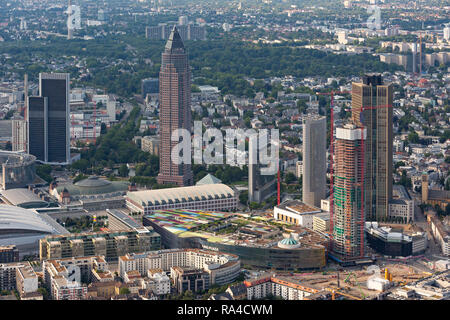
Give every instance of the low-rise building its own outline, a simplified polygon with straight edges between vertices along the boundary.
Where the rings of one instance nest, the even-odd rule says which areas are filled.
[[[144,136],[141,140],[141,147],[142,151],[147,152],[148,152],[153,155],[158,156],[159,156],[160,144],[160,137],[158,136]]]
[[[441,247],[442,254],[446,256],[450,256],[450,233],[448,227],[446,227],[434,213],[430,212],[428,213],[427,214],[427,220],[429,225],[430,225],[433,236],[439,244]]]
[[[328,232],[330,229],[330,214],[329,212],[325,212],[313,216],[313,229],[314,231],[323,232]]]
[[[175,266],[171,268],[171,276],[172,282],[176,291],[180,294],[186,291],[197,292],[205,291],[209,289],[210,285],[210,276],[207,272],[202,269]]]
[[[234,190],[223,184],[213,184],[211,185],[203,185],[163,189],[128,192],[126,198],[126,204],[129,209],[134,212],[139,212],[143,214],[149,214],[156,210],[167,209],[185,209],[231,211],[237,209],[237,198]]]
[[[389,218],[398,220],[401,222],[406,223],[410,223],[414,221],[414,200],[409,196],[408,192],[404,186],[400,185],[393,185],[393,199],[389,203]]]
[[[302,300],[309,295],[314,294],[320,291],[320,289],[302,285],[288,277],[279,276],[267,274],[264,274],[255,279],[247,280],[244,283],[247,289],[247,299],[249,300],[262,299],[269,296],[274,296],[281,297],[285,300]]]
[[[448,300],[450,297],[450,269],[433,275],[429,277],[416,281],[405,286],[409,290],[413,291],[413,295],[422,300]]]
[[[157,251],[149,252],[138,254],[129,254],[119,257],[119,275],[124,278],[128,276],[127,273],[134,271],[142,277],[147,276],[152,279],[160,278],[157,273],[150,270],[160,269],[166,272],[170,271],[172,267],[181,267],[185,268],[201,269],[209,275],[209,280],[211,284],[223,285],[234,281],[238,276],[240,272],[240,261],[237,256],[230,254],[225,254],[220,252],[198,249],[169,249]]]
[[[323,211],[321,209],[304,203],[298,200],[289,200],[291,201],[286,201],[274,207],[274,219],[279,220],[298,225],[311,229],[313,229],[313,217]]]
[[[149,227],[144,230],[128,231],[108,231],[74,234],[59,236],[50,236],[40,239],[40,259],[56,259],[76,257],[95,256],[105,256],[105,260],[115,260],[120,256],[130,252],[142,252],[161,249],[160,236]]]
[[[115,290],[116,282],[114,281],[108,281],[106,282],[94,282],[88,285],[88,291],[87,296],[90,297],[99,297],[107,299],[111,299],[115,294]]]
[[[109,272],[109,267],[103,255],[102,256],[86,257],[46,260],[43,263],[44,282],[53,300],[79,300],[87,298],[88,289],[86,284],[92,282],[102,282],[100,274],[105,274],[107,281],[113,281],[112,276]]]
[[[19,252],[16,246],[14,245],[9,245],[7,246],[0,246],[0,263],[5,263],[18,262],[19,260]]]
[[[171,286],[170,285],[170,279],[165,272],[161,269],[149,269],[147,274],[149,279],[150,279],[149,284],[149,289],[150,289],[157,295],[165,295],[170,293]]]
[[[27,297],[30,299],[42,299],[42,296],[37,295],[38,283],[38,278],[31,265],[29,262],[16,262],[10,263],[0,264],[0,291],[7,290],[5,291],[17,290],[21,297]]]
[[[381,226],[376,222],[365,222],[365,231],[368,243],[372,248],[383,255],[396,256],[401,256],[405,257],[413,255],[419,255],[424,253],[428,245],[426,232],[407,232],[403,230],[396,230],[390,227],[385,226]]]

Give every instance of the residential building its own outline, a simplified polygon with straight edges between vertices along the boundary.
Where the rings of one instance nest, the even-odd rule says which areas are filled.
[[[435,240],[437,241],[441,248],[442,254],[446,256],[450,256],[450,231],[448,227],[443,224],[440,220],[435,214],[430,212],[431,213],[427,213],[427,221],[431,228],[432,233]]]
[[[160,277],[156,275],[157,272],[150,270],[161,270],[165,272],[170,271],[172,267],[177,267],[197,269],[203,270],[208,276],[208,280],[211,285],[215,284],[222,285],[233,282],[238,276],[240,272],[240,261],[237,256],[214,251],[199,249],[168,249],[164,250],[135,254],[129,254],[119,257],[119,276],[124,277],[127,272],[136,271],[139,276],[147,276],[155,280]]]
[[[281,297],[285,300],[303,300],[308,296],[320,291],[319,289],[309,286],[303,285],[298,281],[285,277],[267,274],[264,274],[256,278],[244,281],[244,284],[247,289],[247,299],[250,300],[262,299],[271,296]]]
[[[14,262],[10,263],[0,264],[0,291],[6,290],[9,291],[13,290],[17,290],[20,296],[23,297],[28,296],[32,294],[37,293],[38,285],[38,277],[29,262]],[[38,295],[35,295],[35,299],[40,299]]]
[[[160,147],[160,137],[158,136],[143,136],[141,140],[141,150],[145,152],[148,152],[153,155],[158,156],[159,156],[160,152],[159,153]]]
[[[14,245],[8,245],[6,246],[0,246],[0,263],[5,263],[18,262],[19,260],[19,252],[16,246]]]
[[[127,253],[142,252],[160,249],[160,236],[151,230],[145,229],[146,230],[115,231],[107,232],[107,231],[54,236],[50,236],[40,239],[40,260],[53,259],[58,259],[76,257],[99,256],[105,256],[106,261],[111,261]]]
[[[53,300],[79,300],[87,298],[88,289],[86,284],[92,282],[105,282],[113,280],[107,263],[104,256],[97,256],[93,257],[84,257],[60,259],[44,260],[43,264],[44,282]],[[101,274],[107,275],[107,281],[101,281]]]

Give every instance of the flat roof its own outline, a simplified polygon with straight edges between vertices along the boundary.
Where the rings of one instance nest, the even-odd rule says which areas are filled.
[[[133,229],[141,229],[142,227],[142,225],[141,225],[131,217],[123,212],[119,210],[115,209],[106,209],[107,213],[120,221],[128,226]]]
[[[156,210],[153,214],[147,215],[145,217],[154,221],[159,225],[167,229],[173,233],[177,234],[197,227],[203,225],[207,224],[230,217],[232,214],[227,213],[207,211],[195,210],[171,209],[173,210]]]
[[[319,213],[323,211],[319,208],[314,206],[308,205],[301,201],[297,200],[291,200],[284,202],[277,206],[277,208],[291,211],[298,214],[317,213]]]
[[[254,218],[246,219],[238,214],[232,213],[209,212],[190,210],[160,210],[148,215],[144,216],[144,218],[173,234],[180,238],[202,238],[206,240],[210,243],[219,243],[227,245],[234,245],[264,248],[277,248],[277,242],[284,239],[283,232],[287,233],[296,233],[300,236],[299,241],[303,248],[311,247],[319,245],[324,245],[328,240],[322,235],[317,232],[305,228],[300,226],[284,226],[283,231],[279,229],[279,225],[269,225],[265,222]],[[220,226],[214,222],[227,218]],[[227,228],[233,228],[233,232],[227,232]]]

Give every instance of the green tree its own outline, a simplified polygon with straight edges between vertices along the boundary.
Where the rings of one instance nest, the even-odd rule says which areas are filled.
[[[51,176],[52,168],[50,165],[45,164],[43,165],[38,165],[36,168],[36,174],[47,182],[50,183],[53,181],[53,177]]]
[[[127,177],[129,172],[129,169],[126,164],[123,164],[119,167],[118,172],[119,176],[123,177]]]
[[[244,205],[247,205],[248,199],[248,191],[242,191],[239,196],[240,203]]]
[[[411,143],[419,143],[420,139],[419,140],[419,135],[414,131],[412,131],[412,132],[408,134],[408,141]]]
[[[292,172],[288,172],[285,177],[284,179],[287,184],[290,184],[294,182],[295,180],[296,182],[296,178],[295,176]]]

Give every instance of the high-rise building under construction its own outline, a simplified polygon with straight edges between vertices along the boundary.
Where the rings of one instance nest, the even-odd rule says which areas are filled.
[[[381,75],[374,74],[364,76],[361,83],[352,83],[352,119],[354,124],[359,127],[363,127],[367,129],[367,141],[365,145],[364,155],[365,177],[365,205],[367,209],[367,216],[368,220],[380,220],[389,216],[389,202],[392,198],[392,192],[393,132],[393,88],[392,84],[384,84]]]
[[[366,209],[364,205],[364,154],[365,140],[367,136],[367,130],[364,128],[358,128],[353,124],[346,124],[345,126],[336,128],[334,177],[334,190],[333,213],[331,217],[330,226],[332,233],[331,251],[334,256],[342,261],[352,260],[364,257],[365,252],[364,231],[364,225],[366,218]]]

